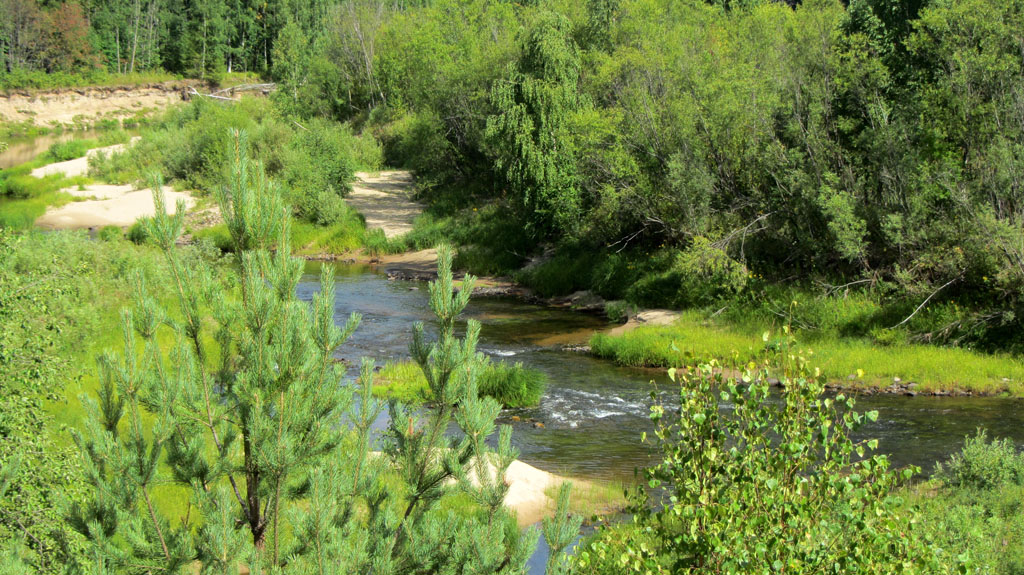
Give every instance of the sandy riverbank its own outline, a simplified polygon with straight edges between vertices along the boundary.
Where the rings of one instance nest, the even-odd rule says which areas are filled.
[[[38,126],[73,125],[88,125],[104,119],[120,119],[144,115],[182,101],[182,91],[188,84],[181,82],[168,82],[157,84],[121,87],[100,87],[58,90],[38,92],[17,92],[0,95],[0,122],[22,123],[28,122]]]
[[[120,186],[100,184],[92,184],[81,190],[74,188],[63,192],[79,197],[92,199],[72,202],[58,208],[51,208],[35,222],[37,226],[46,229],[79,229],[100,228],[111,225],[124,228],[129,227],[142,217],[149,217],[157,214],[151,189],[133,190],[131,185]],[[177,203],[182,200],[188,210],[195,206],[195,199],[186,192],[177,192],[166,186],[164,190],[167,213],[172,214],[176,213]]]

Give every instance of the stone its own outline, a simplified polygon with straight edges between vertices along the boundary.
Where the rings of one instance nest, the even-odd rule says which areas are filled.
[[[545,427],[545,425],[541,422],[534,422],[533,427],[536,429],[541,429]]]

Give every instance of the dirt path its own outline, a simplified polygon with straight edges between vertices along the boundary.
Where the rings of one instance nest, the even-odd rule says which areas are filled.
[[[182,100],[181,93],[185,84],[180,82],[170,82],[159,84],[124,87],[102,87],[58,90],[44,92],[0,94],[0,122],[30,122],[38,126],[90,124],[102,119],[118,119],[145,114],[168,106]]]
[[[380,172],[376,174],[361,172],[355,174],[357,179],[347,199],[347,203],[365,217],[367,229],[381,228],[389,240],[413,230],[413,220],[422,212],[422,205],[412,200],[413,186],[413,178],[411,172],[402,170]]]

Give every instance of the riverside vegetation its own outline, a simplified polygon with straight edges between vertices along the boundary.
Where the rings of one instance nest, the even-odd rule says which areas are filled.
[[[0,216],[3,413],[0,417],[0,532],[8,571],[191,569],[237,560],[254,567],[300,569],[320,551],[289,542],[346,541],[330,549],[358,551],[337,561],[398,557],[397,570],[443,570],[404,560],[437,558],[412,549],[440,538],[440,520],[461,549],[484,536],[514,571],[529,546],[493,505],[501,486],[488,483],[473,496],[443,497],[409,473],[349,476],[346,467],[307,473],[318,452],[281,447],[303,423],[285,418],[258,381],[315,381],[310,348],[271,365],[239,352],[265,324],[250,320],[236,333],[216,329],[230,312],[263,303],[286,337],[262,341],[275,352],[317,336],[295,323],[310,312],[253,278],[286,276],[287,252],[336,253],[367,247],[374,253],[457,244],[453,265],[474,273],[508,274],[546,297],[590,289],[617,310],[658,306],[683,309],[686,323],[592,341],[595,352],[624,364],[699,368],[708,357],[730,357],[741,366],[781,350],[808,357],[832,381],[866,370],[868,384],[902,378],[928,388],[1020,394],[1024,284],[1021,174],[1024,3],[986,0],[748,2],[647,0],[433,1],[330,0],[302,5],[202,0],[191,10],[159,0],[127,3],[0,1],[0,86],[11,89],[186,75],[217,79],[241,70],[278,83],[272,97],[229,103],[202,100],[168,111],[128,153],[95,159],[88,178],[144,182],[154,170],[210,199],[224,187],[249,194],[233,163],[261,164],[292,209],[277,222],[292,233],[245,235],[247,216],[226,211],[226,224],[196,232],[197,246],[169,249],[167,218],[135,226],[130,244],[108,229],[95,244],[76,234],[20,235],[46,206],[70,200],[58,191],[87,180],[29,179],[23,168],[3,171]],[[679,423],[659,428],[666,461],[648,476],[676,496],[658,512],[638,493],[635,522],[599,531],[568,564],[556,552],[552,569],[594,572],[708,570],[813,572],[857,567],[864,572],[1018,572],[1021,564],[1019,456],[1013,446],[979,437],[925,483],[907,483],[877,454],[858,455],[846,432],[859,417],[821,397],[819,374],[800,368],[787,375],[784,408],[765,400],[761,384],[701,373],[686,375]],[[412,168],[426,211],[406,237],[390,241],[370,232],[343,200],[354,170],[386,166]],[[199,420],[181,422],[155,384],[170,375],[188,391],[206,375],[225,402],[211,404],[204,442],[180,440]],[[457,376],[458,402],[424,371],[434,406],[421,413],[429,426],[498,409]],[[144,332],[120,360],[105,355],[103,381],[83,366],[119,338],[111,308],[132,291],[149,293],[127,324]],[[804,439],[730,450],[748,428]],[[241,450],[249,437],[268,450],[235,466],[236,451],[219,449],[214,434]],[[229,489],[228,475],[251,478],[255,507]],[[375,546],[357,526],[396,536],[390,552]],[[752,411],[715,416],[723,392]],[[439,453],[437,444],[415,444],[412,426],[395,430],[392,439]],[[75,398],[80,391],[99,395],[99,408],[86,416]],[[207,278],[175,294],[174,270]],[[549,528],[554,548],[566,547],[571,524]],[[326,443],[359,439],[340,429],[317,429]],[[338,413],[348,392],[331,389],[324,413]],[[793,535],[813,517],[819,547]],[[757,533],[778,522],[779,509],[795,510],[792,526]],[[804,343],[760,334],[784,324]],[[227,128],[248,130],[251,145],[237,147]],[[81,144],[54,149],[54,159],[83,151]],[[366,374],[359,404],[375,405]],[[253,256],[253,248],[272,246],[280,259]],[[228,405],[264,419],[228,418]],[[822,457],[808,447],[818,441],[837,448]],[[728,505],[706,506],[701,498],[721,493]],[[776,447],[803,465],[795,476]],[[73,522],[64,521],[65,501],[79,506]],[[276,417],[282,431],[275,440],[264,424]],[[204,307],[216,296],[243,306]],[[146,291],[128,270],[141,264]],[[266,376],[235,381],[225,371]],[[338,522],[306,522],[342,511]],[[720,483],[704,481],[712,469],[723,471]],[[741,563],[721,551],[748,550]],[[415,525],[427,536],[396,535]],[[533,394],[525,372],[519,396]],[[465,559],[460,568],[490,570]]]

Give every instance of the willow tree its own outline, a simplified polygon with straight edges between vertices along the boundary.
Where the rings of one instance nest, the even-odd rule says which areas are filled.
[[[488,118],[486,133],[495,163],[504,179],[528,215],[528,222],[542,233],[573,230],[578,224],[581,211],[573,129],[573,116],[587,105],[578,88],[581,66],[578,48],[571,35],[571,24],[563,15],[543,11],[524,38],[519,58],[509,66],[507,77],[495,83],[491,91],[491,102],[497,113]]]
[[[177,310],[165,310],[147,292],[142,278],[137,278],[136,306],[123,313],[124,352],[100,357],[101,384],[97,398],[85,401],[90,416],[85,431],[76,435],[93,497],[70,513],[71,525],[89,540],[91,562],[84,568],[95,573],[171,573],[184,572],[235,573],[242,563],[254,573],[519,573],[533,549],[537,531],[521,532],[502,504],[507,488],[503,474],[515,457],[508,427],[501,430],[495,450],[484,442],[494,434],[499,405],[493,399],[476,397],[476,376],[483,358],[475,349],[479,325],[470,321],[465,339],[455,338],[456,319],[468,301],[473,278],[456,294],[451,273],[451,250],[440,249],[439,280],[430,286],[430,304],[440,322],[437,342],[428,342],[421,324],[415,328],[412,349],[440,406],[421,414],[392,403],[382,454],[373,451],[371,428],[383,408],[372,396],[372,362],[363,361],[357,386],[345,386],[332,354],[353,332],[361,319],[354,313],[342,328],[334,325],[334,281],[329,267],[322,269],[320,290],[310,305],[295,297],[304,262],[290,255],[288,212],[275,185],[247,162],[244,135],[235,134],[233,178],[217,197],[236,255],[227,277],[205,263],[187,263],[175,243],[182,228],[184,205],[172,216],[165,214],[160,191],[154,193],[158,211],[149,231],[165,257],[171,281],[177,289]],[[453,422],[463,431],[456,436],[447,432]]]

